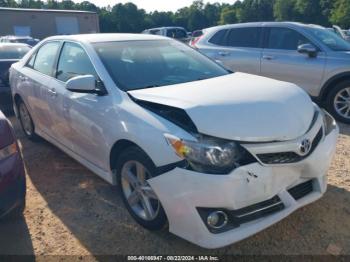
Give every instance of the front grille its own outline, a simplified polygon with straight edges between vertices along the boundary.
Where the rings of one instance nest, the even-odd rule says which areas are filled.
[[[304,197],[313,191],[313,182],[314,181],[310,180],[309,181],[302,183],[288,190],[288,191],[292,196],[295,200],[298,200]]]
[[[301,161],[311,155],[316,148],[320,142],[323,136],[323,132],[322,128],[321,128],[314,139],[312,143],[311,149],[309,153],[305,156],[301,156],[294,152],[284,152],[276,153],[258,154],[257,156],[263,164],[282,164],[295,163]]]

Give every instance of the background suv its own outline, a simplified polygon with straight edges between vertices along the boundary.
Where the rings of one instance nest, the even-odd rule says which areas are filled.
[[[164,36],[176,39],[183,42],[188,42],[190,38],[188,33],[187,30],[182,27],[159,27],[161,28],[157,28],[147,29],[142,32],[144,34],[148,34]]]
[[[288,22],[261,22],[257,23],[250,23],[220,26],[202,30],[203,34],[196,39],[192,40],[191,45],[206,55],[224,64],[224,66],[233,71],[238,71],[270,77],[280,80],[294,83],[305,89],[310,95],[322,104],[339,120],[346,123],[350,123],[350,44],[332,32],[320,26]]]

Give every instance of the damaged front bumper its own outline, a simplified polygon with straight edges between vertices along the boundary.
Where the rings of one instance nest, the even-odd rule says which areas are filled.
[[[159,176],[153,178],[148,181],[160,200],[168,218],[170,232],[198,245],[205,248],[219,248],[241,240],[254,234],[270,226],[284,218],[299,208],[319,199],[326,192],[327,182],[326,174],[334,154],[339,129],[336,125],[331,132],[324,136],[311,154],[299,162],[285,165],[265,165],[259,162],[237,168],[227,175],[213,175],[200,173],[185,169],[177,168]],[[213,232],[206,223],[205,210],[218,210],[227,212],[230,226],[220,232]]]

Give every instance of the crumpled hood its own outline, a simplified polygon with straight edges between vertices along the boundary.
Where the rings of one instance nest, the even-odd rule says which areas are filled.
[[[128,93],[137,99],[184,109],[192,120],[200,133],[208,135],[227,139],[250,142],[282,141],[294,139],[306,133],[310,126],[314,115],[314,106],[308,95],[301,89],[294,84],[242,73],[235,73],[226,76],[199,81],[163,87],[129,91]]]

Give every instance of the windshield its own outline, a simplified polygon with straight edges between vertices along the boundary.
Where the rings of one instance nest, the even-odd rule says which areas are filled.
[[[338,35],[331,31],[324,28],[310,28],[308,29],[311,33],[311,34],[328,47],[334,51],[350,51],[350,43],[349,43]]]
[[[27,46],[19,46],[15,45],[11,46],[1,46],[0,44],[0,59],[20,59],[31,49]]]
[[[206,79],[212,78],[228,74],[228,71],[200,53],[185,45],[176,41],[162,40],[154,40],[150,41],[105,42],[101,43],[95,43],[94,47],[106,68],[118,87],[125,91],[147,88],[177,84]]]

